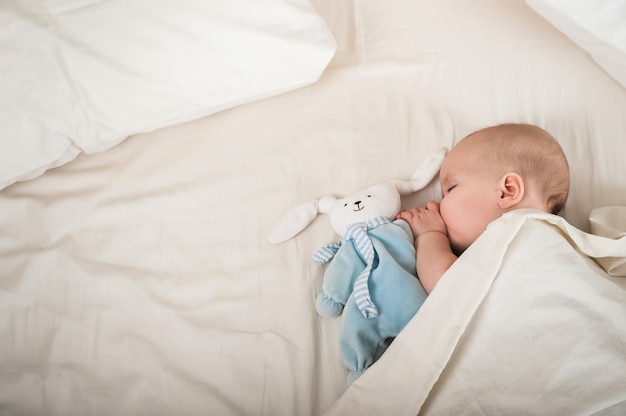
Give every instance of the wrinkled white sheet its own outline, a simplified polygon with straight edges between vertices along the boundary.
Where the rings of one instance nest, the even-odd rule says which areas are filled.
[[[337,345],[339,320],[320,319],[314,311],[314,300],[321,287],[322,270],[310,261],[313,251],[336,237],[325,218],[318,218],[296,238],[276,247],[265,240],[276,221],[295,204],[329,194],[341,195],[389,179],[407,179],[423,159],[442,146],[450,147],[471,131],[484,126],[508,121],[536,123],[560,140],[572,167],[571,197],[563,215],[574,226],[587,230],[590,209],[605,206],[626,206],[626,91],[583,51],[521,1],[373,1],[313,3],[337,40],[337,53],[317,84],[227,110],[198,120],[131,137],[106,152],[83,156],[34,180],[15,184],[0,192],[0,413],[15,415],[314,415],[324,413],[346,390],[346,376]],[[435,183],[419,194],[403,198],[406,207],[439,196]],[[443,295],[439,307],[445,310],[455,306]],[[392,366],[381,380],[397,377]],[[427,394],[417,385],[414,396]]]

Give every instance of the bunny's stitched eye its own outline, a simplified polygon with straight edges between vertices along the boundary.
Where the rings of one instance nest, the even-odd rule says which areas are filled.
[[[370,196],[372,195],[367,195],[368,198],[372,197]]]
[[[349,204],[345,203],[344,206],[345,207]]]

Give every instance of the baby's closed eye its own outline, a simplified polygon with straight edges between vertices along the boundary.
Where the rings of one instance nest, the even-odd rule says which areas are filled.
[[[453,189],[458,185],[454,184],[449,186],[444,190],[444,194],[446,194],[453,190]]]

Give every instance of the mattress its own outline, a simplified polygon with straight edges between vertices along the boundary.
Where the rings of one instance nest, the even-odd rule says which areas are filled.
[[[596,14],[572,7],[579,2],[499,0],[447,1],[271,1],[217,6],[189,0],[172,5],[161,2],[68,1],[32,2],[0,5],[3,88],[0,223],[0,409],[2,415],[95,415],[546,414],[590,414],[624,410],[626,397],[623,374],[626,350],[624,262],[626,223],[626,89],[620,77],[625,47],[623,31],[609,16],[624,16],[625,8],[616,1],[595,2]],[[549,131],[561,144],[571,168],[570,198],[558,217],[521,212],[495,222],[448,273],[386,353],[352,385],[347,384],[338,341],[341,319],[321,318],[314,309],[325,271],[310,259],[322,245],[338,240],[326,215],[319,215],[295,237],[276,245],[267,240],[282,216],[296,205],[328,195],[341,196],[380,182],[407,179],[424,160],[443,147],[449,149],[474,130],[506,122],[535,124]],[[442,198],[436,179],[421,190],[401,198],[404,209]],[[549,271],[537,275],[541,257]],[[109,37],[112,26],[125,32]]]

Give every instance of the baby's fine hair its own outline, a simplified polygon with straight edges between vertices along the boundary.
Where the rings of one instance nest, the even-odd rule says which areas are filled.
[[[545,130],[535,125],[507,123],[482,129],[469,135],[466,139],[472,137],[485,144],[488,155],[494,156],[500,168],[504,171],[512,171],[517,173],[526,181],[535,187],[550,213],[558,214],[564,206],[568,197],[570,185],[570,176],[568,163],[564,153],[557,140]]]

